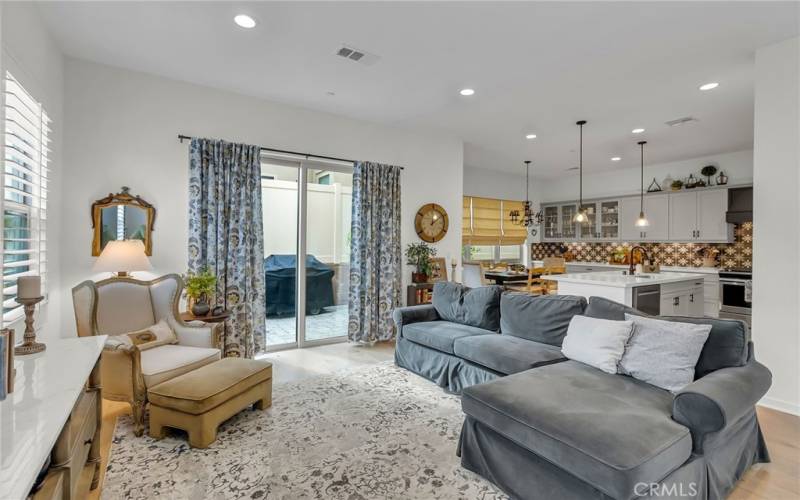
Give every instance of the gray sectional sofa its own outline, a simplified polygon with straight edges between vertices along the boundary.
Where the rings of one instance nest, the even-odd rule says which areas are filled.
[[[577,314],[621,321],[625,313],[644,315],[625,306],[598,297],[549,296],[537,297],[503,292],[500,287],[484,287],[471,290],[454,283],[439,283],[434,288],[433,304],[396,309],[394,316],[397,327],[396,364],[427,378],[448,391],[461,394],[465,418],[458,450],[463,466],[492,481],[515,499],[541,499],[724,498],[751,464],[770,461],[755,412],[755,405],[771,385],[771,373],[755,360],[746,325],[738,321],[689,318],[662,318],[713,325],[695,369],[695,381],[675,394],[624,375],[610,374],[564,357],[559,349],[572,317]]]

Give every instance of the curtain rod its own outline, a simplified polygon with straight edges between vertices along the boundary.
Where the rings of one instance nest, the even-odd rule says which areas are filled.
[[[270,148],[259,146],[260,150],[270,152],[303,156],[307,159],[315,159],[313,158],[336,161],[351,163],[355,164],[356,162],[352,160],[334,157],[318,155],[278,149]],[[184,140],[191,140],[192,137],[180,134],[177,137],[182,144]],[[404,170],[402,166],[399,169]]]

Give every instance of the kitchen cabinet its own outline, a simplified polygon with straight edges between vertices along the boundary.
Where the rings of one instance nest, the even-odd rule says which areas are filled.
[[[598,210],[598,203],[589,202],[591,203],[585,203],[581,206],[586,217],[585,221],[580,223],[579,228],[579,238],[582,240],[593,240],[598,239],[598,220],[597,216]]]
[[[669,239],[673,241],[732,242],[733,238],[732,225],[726,222],[727,200],[727,189],[716,189],[691,192],[684,192],[669,194]]]
[[[641,210],[640,197],[623,198],[620,202],[620,236],[623,241],[665,241],[669,239],[669,195],[647,195],[644,199],[644,211],[650,225],[646,227],[636,227],[635,223]]]
[[[546,206],[542,207],[544,220],[543,240],[548,241],[575,240],[578,236],[578,229],[574,218],[577,212],[577,205],[573,203]]]
[[[599,229],[599,237],[603,240],[615,240],[619,238],[619,220],[620,201],[616,200],[607,200],[599,203],[600,208]]]
[[[703,279],[698,279],[687,282],[665,284],[661,285],[660,316],[673,316],[704,317],[704,283]]]

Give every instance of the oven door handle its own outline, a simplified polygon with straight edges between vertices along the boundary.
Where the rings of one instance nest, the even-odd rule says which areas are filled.
[[[746,280],[739,281],[737,280],[720,280],[720,284],[722,285],[739,286],[744,287],[746,284]]]

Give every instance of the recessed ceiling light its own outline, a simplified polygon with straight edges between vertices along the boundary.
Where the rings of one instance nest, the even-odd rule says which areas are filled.
[[[643,133],[646,130],[643,128],[636,128],[632,130],[632,133],[637,134]]]
[[[465,88],[460,90],[460,94],[463,96],[471,96],[475,94],[475,93],[474,89],[469,88]]]
[[[612,157],[611,160],[612,161],[616,162],[621,160],[621,157],[615,156],[616,157]]]
[[[700,90],[703,91],[711,90],[719,86],[719,83],[715,82],[710,82],[705,84],[704,84],[699,87]]]
[[[242,14],[234,16],[234,20],[237,25],[243,28],[249,29],[255,27],[256,23],[254,19],[248,15]]]
[[[535,134],[528,134],[524,137],[526,137],[526,139],[534,139],[538,136]]]

